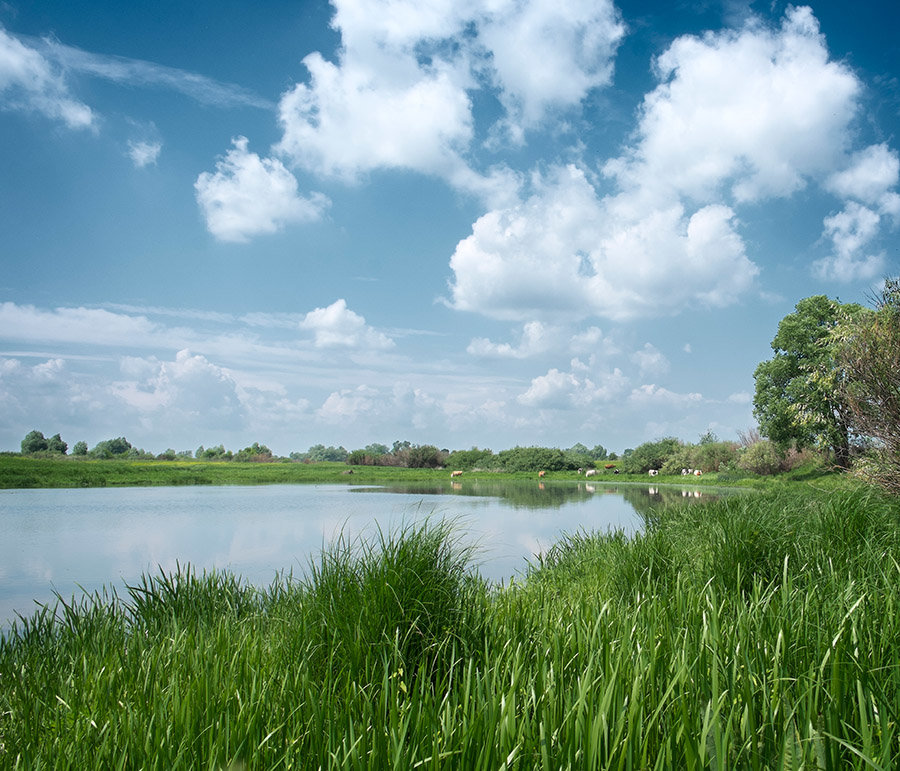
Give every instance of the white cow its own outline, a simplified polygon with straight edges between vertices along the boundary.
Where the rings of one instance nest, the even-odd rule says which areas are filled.
[[[655,469],[650,469],[648,473],[649,473],[649,476],[653,477],[658,475],[659,471]]]
[[[585,473],[585,477],[588,477],[596,475],[598,473],[596,469],[588,469]]]

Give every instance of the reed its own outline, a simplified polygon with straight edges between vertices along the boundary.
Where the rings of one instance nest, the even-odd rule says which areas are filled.
[[[804,488],[795,492],[742,496],[691,507],[671,506],[650,513],[645,531],[630,539],[615,533],[576,533],[565,537],[515,583],[490,587],[472,569],[472,554],[453,523],[432,520],[352,543],[340,539],[315,559],[303,577],[282,576],[260,591],[225,573],[196,574],[188,567],[146,578],[120,596],[111,591],[57,604],[23,620],[0,643],[0,768],[385,769],[890,769],[900,766],[900,511],[895,500],[867,490],[825,492]]]

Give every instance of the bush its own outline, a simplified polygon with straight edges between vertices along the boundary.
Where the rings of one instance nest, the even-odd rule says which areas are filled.
[[[652,442],[648,442],[640,445],[627,455],[623,455],[621,467],[625,473],[641,473],[645,474],[652,469],[662,470],[668,460],[683,447],[682,443],[674,437],[668,437]]]
[[[784,455],[773,442],[766,440],[760,440],[743,449],[739,454],[737,460],[737,468],[760,475],[772,475],[781,470],[784,459]]]

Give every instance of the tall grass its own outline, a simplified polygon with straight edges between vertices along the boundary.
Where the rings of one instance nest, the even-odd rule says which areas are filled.
[[[734,497],[694,507],[670,507],[652,513],[644,532],[628,540],[620,534],[580,533],[565,537],[516,584],[488,587],[470,567],[472,554],[446,522],[428,522],[351,544],[340,540],[315,559],[303,579],[283,576],[262,591],[225,574],[179,571],[147,578],[120,597],[103,593],[37,613],[0,642],[0,768],[603,769],[888,769],[900,766],[900,514],[895,500],[867,492],[810,492]]]

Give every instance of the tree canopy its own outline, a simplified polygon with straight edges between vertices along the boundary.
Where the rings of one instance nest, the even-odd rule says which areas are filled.
[[[823,295],[802,299],[795,307],[795,311],[782,319],[772,343],[773,358],[758,365],[754,373],[755,383],[754,414],[759,423],[761,433],[782,447],[794,444],[798,447],[814,446],[831,451],[838,466],[845,468],[849,466],[852,431],[852,413],[843,388],[844,371],[837,365],[835,343],[832,333],[840,322],[857,317],[866,310],[857,304],[842,304]]]

